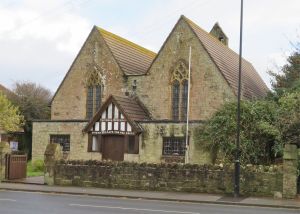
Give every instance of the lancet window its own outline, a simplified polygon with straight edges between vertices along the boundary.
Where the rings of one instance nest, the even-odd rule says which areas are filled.
[[[188,89],[189,88],[188,83],[188,69],[184,61],[180,59],[172,71],[171,77],[172,97],[172,119],[176,121],[181,120],[186,120],[187,111],[187,107]]]
[[[87,94],[86,107],[86,117],[87,119],[91,119],[96,112],[100,109],[101,103],[102,91],[102,87],[101,74],[96,69],[88,73],[86,81]]]

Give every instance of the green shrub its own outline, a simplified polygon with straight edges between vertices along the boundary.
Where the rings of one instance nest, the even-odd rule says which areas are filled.
[[[42,176],[44,173],[44,161],[42,160],[35,160],[34,162],[30,161],[27,164],[27,175],[28,177],[37,176]]]
[[[37,172],[40,171],[44,171],[44,161],[42,160],[35,160],[33,163],[32,161],[33,171]]]

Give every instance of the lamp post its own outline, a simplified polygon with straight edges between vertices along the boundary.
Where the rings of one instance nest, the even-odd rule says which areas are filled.
[[[240,111],[241,91],[241,81],[242,75],[241,77],[242,69],[242,40],[243,20],[243,0],[241,0],[240,22],[240,29],[239,58],[239,64],[238,83],[238,93],[237,112],[237,135],[236,142],[235,161],[235,170],[234,189],[234,197],[239,197],[240,193],[240,120],[241,120],[240,115]]]

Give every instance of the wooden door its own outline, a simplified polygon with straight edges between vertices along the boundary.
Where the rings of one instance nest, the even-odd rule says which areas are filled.
[[[123,161],[124,159],[124,136],[118,135],[107,135],[109,136],[104,136],[104,141],[102,149],[102,159],[108,160],[119,161]]]

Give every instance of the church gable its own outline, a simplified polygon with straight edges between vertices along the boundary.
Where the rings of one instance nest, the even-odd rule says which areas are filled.
[[[174,27],[156,57],[148,71],[147,75],[140,79],[137,79],[138,85],[137,92],[142,101],[147,107],[155,119],[163,120],[186,121],[188,77],[189,48],[192,47],[191,68],[191,78],[190,89],[191,91],[190,120],[203,120],[208,118],[218,107],[222,105],[224,101],[233,98],[233,93],[228,84],[222,75],[197,37],[193,32],[185,21],[181,18]]]
[[[127,87],[124,82],[124,75],[106,43],[104,39],[99,32],[98,28],[94,27],[85,42],[55,94],[51,103],[51,119],[90,119],[100,107],[103,100],[107,99],[110,93],[117,94],[123,94],[122,90]]]

